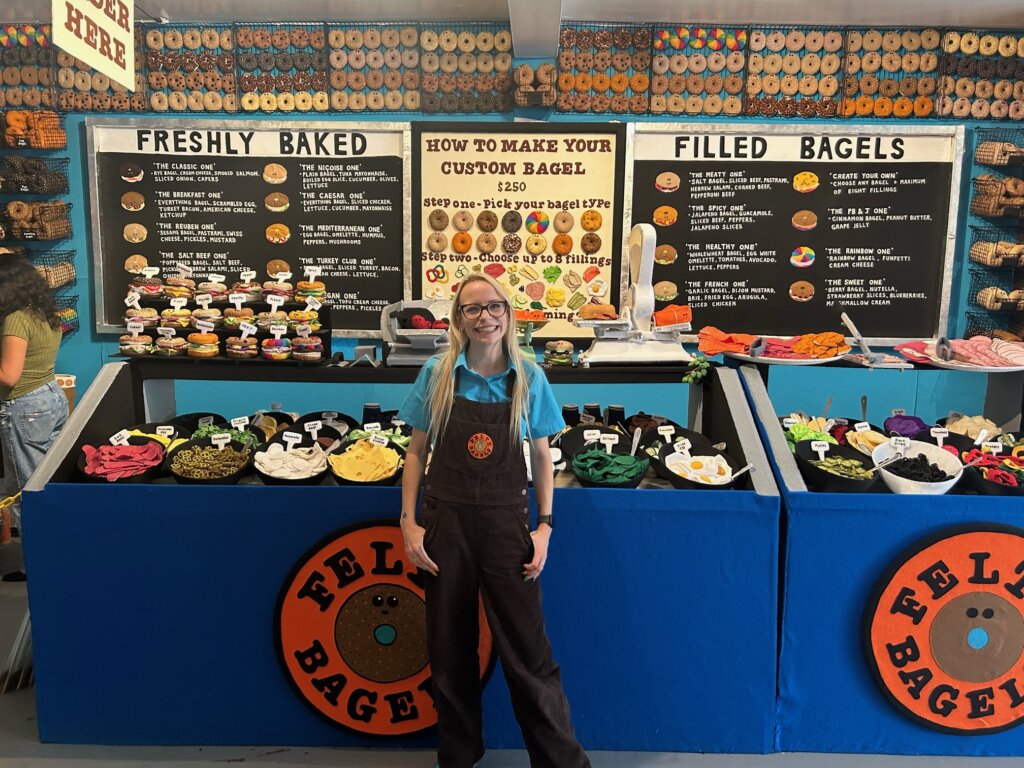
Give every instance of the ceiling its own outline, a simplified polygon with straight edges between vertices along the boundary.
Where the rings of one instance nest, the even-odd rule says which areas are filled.
[[[618,21],[655,20],[683,22],[841,24],[859,25],[995,27],[1024,28],[1024,3],[1020,0],[820,0],[691,0],[685,4],[677,0],[561,0],[563,19]],[[143,0],[135,6],[138,20],[161,16],[173,21],[221,21],[244,20],[291,21],[329,20],[462,21],[508,19],[510,3],[528,3],[532,0],[294,0],[290,2],[275,0]],[[4,0],[0,5],[0,21],[36,21],[50,17],[51,0]],[[548,11],[556,9],[558,0],[549,0]],[[539,13],[538,24],[546,20]]]

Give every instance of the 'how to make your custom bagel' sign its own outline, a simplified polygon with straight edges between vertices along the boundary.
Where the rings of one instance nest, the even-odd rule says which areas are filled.
[[[361,734],[380,736],[405,736],[437,725],[427,655],[424,574],[406,560],[401,530],[397,522],[377,521],[357,524],[327,536],[302,556],[286,579],[279,596],[274,627],[279,661],[295,693],[320,716],[336,725]],[[481,600],[479,604],[479,670],[482,681],[488,677],[494,665],[494,645]]]
[[[914,544],[895,560],[878,582],[866,608],[864,632],[868,662],[883,693],[901,712],[929,728],[960,734],[994,733],[1017,726],[1024,718],[1024,529],[997,524],[978,523],[945,530]]]
[[[954,244],[947,225],[955,220],[956,197],[951,194],[962,128],[879,127],[861,131],[823,126],[637,124],[633,145],[632,223],[652,223],[658,235],[653,281],[673,283],[679,291],[675,302],[692,306],[695,327],[711,326],[760,334],[787,335],[841,329],[840,314],[849,313],[864,336],[877,341],[934,337],[946,331]]]
[[[413,298],[450,300],[465,277],[480,271],[496,279],[509,294],[515,310],[542,310],[549,321],[544,336],[590,335],[570,325],[584,303],[619,303],[625,126],[606,124],[529,124],[413,123],[414,173],[412,200]]]
[[[286,267],[292,284],[305,280],[311,268],[327,290],[323,302],[331,306],[332,328],[348,335],[377,335],[383,307],[403,297],[404,226],[406,158],[403,148],[407,128],[401,124],[273,123],[258,121],[219,122],[148,118],[129,121],[87,120],[90,145],[94,249],[99,267],[97,285],[97,330],[110,333],[122,327],[129,263],[145,264],[161,280],[182,275],[206,282],[208,273],[222,275],[228,287],[250,270],[261,283],[270,279],[269,269]]]

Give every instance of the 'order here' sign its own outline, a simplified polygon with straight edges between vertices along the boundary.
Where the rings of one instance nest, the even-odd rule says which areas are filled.
[[[55,44],[132,91],[135,87],[134,72],[134,6],[132,0],[52,0],[52,19],[53,39]]]

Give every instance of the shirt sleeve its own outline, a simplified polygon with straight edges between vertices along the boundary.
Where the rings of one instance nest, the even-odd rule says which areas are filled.
[[[3,324],[2,335],[17,337],[29,341],[31,336],[31,322],[28,316],[22,311],[16,311],[6,317]]]
[[[429,431],[430,418],[429,407],[429,396],[430,382],[437,359],[433,357],[425,362],[398,414],[399,418],[411,427],[425,432]]]
[[[527,364],[527,375],[530,381],[529,394],[529,438],[538,439],[557,433],[565,427],[565,423],[551,387],[545,375],[537,366]]]

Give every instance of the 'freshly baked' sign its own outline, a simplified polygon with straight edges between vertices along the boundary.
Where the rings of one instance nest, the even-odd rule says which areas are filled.
[[[279,288],[286,297],[293,288],[287,277],[278,283],[276,273],[292,273],[298,282],[314,271],[325,292],[317,299],[331,306],[332,329],[342,335],[379,336],[381,310],[404,295],[407,127],[401,124],[288,123],[255,121],[193,121],[177,118],[89,123],[94,243],[100,266],[97,324],[101,332],[120,327],[125,289],[137,263],[158,269],[153,281],[155,298],[165,298],[160,282],[180,275],[182,267],[194,276],[221,275],[226,285],[262,284],[267,299]]]

